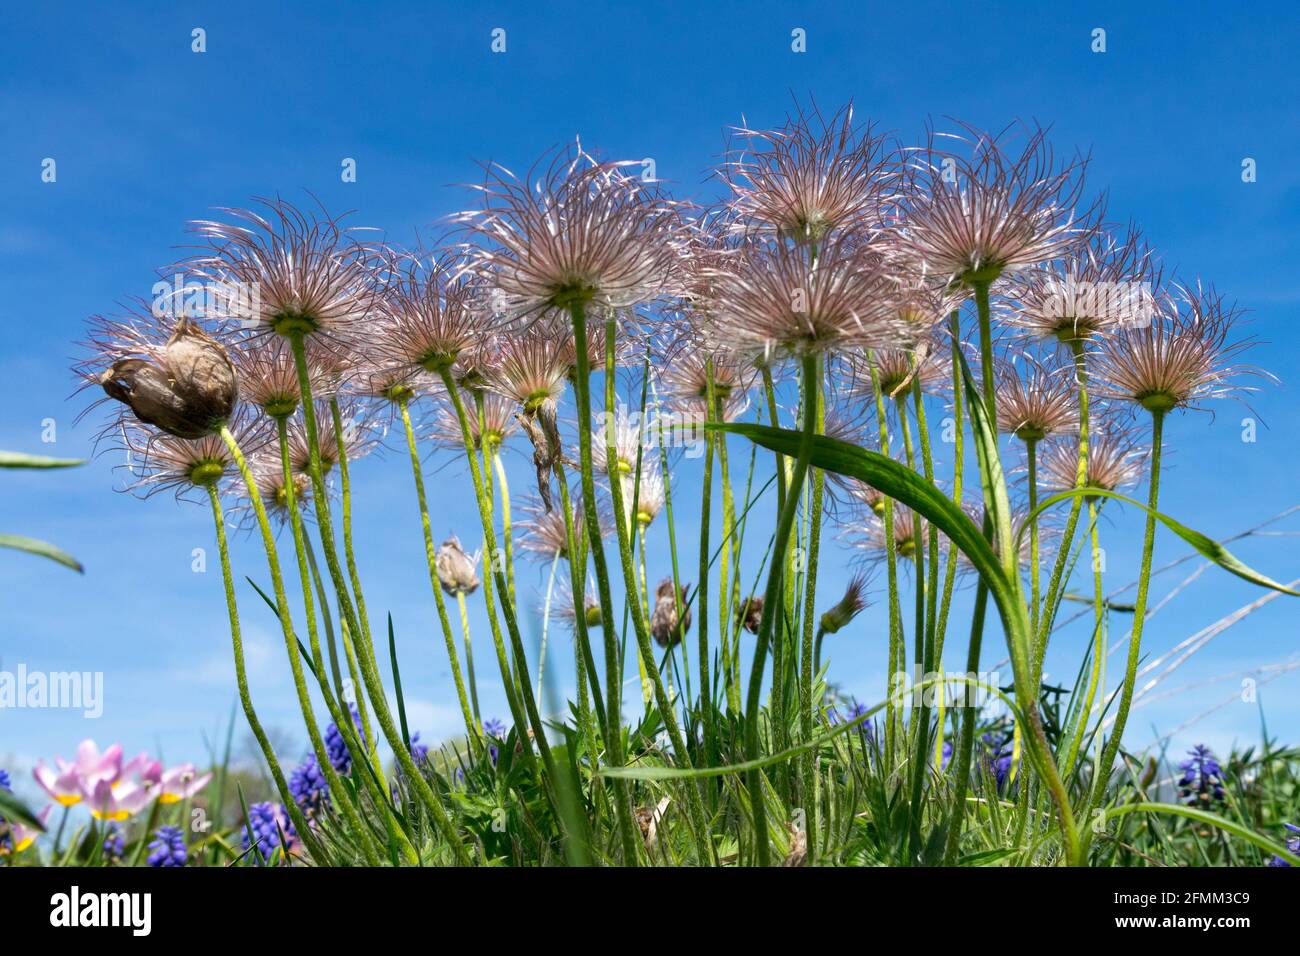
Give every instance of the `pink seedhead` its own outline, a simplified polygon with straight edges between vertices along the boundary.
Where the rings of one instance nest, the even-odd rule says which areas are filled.
[[[658,296],[672,281],[678,261],[672,244],[682,229],[677,207],[662,195],[656,183],[628,172],[638,162],[598,162],[577,144],[555,154],[547,165],[535,167],[524,180],[497,164],[487,167],[485,182],[478,187],[484,198],[484,208],[458,216],[487,243],[477,270],[496,279],[496,311],[527,316],[589,303],[611,307],[630,307]]]
[[[491,364],[484,370],[488,389],[507,398],[521,406],[526,414],[534,416],[545,409],[553,415],[555,406],[564,392],[571,366],[565,340],[536,322],[530,329],[505,336],[494,351]]]
[[[380,303],[380,320],[363,350],[372,361],[413,372],[423,371],[436,375],[452,369],[465,356],[472,356],[494,321],[489,299],[482,294],[482,284],[473,281],[463,255],[454,251],[422,254],[389,251],[384,290]]]
[[[1212,288],[1179,288],[1163,313],[1145,327],[1120,330],[1101,341],[1094,365],[1100,384],[1098,392],[1108,398],[1134,403],[1153,413],[1164,414],[1179,408],[1192,408],[1207,400],[1241,396],[1255,390],[1242,382],[1244,378],[1272,379],[1267,373],[1235,361],[1254,344],[1248,339],[1234,338],[1234,328],[1243,313]]]
[[[1046,366],[1027,354],[1001,362],[996,373],[996,393],[997,425],[999,430],[1014,435],[1023,441],[1037,441],[1077,429],[1079,417],[1073,369]]]
[[[304,211],[281,199],[255,199],[256,210],[220,208],[233,222],[194,221],[190,228],[208,241],[205,249],[181,266],[207,279],[256,291],[257,315],[250,317],[258,333],[314,338],[334,349],[348,340],[370,313],[376,294],[374,249],[357,241],[356,232],[322,210]]]
[[[662,389],[673,409],[690,423],[714,418],[714,410],[720,410],[722,420],[735,421],[749,406],[749,390],[754,386],[759,373],[755,366],[711,344],[706,335],[685,327],[668,340],[657,343],[655,364],[662,382]],[[712,396],[719,409],[710,408],[710,378]]]
[[[1131,428],[1117,418],[1090,424],[1085,486],[1112,491],[1125,489],[1139,483],[1145,472],[1151,450],[1136,438]],[[1052,493],[1076,487],[1079,452],[1079,437],[1075,434],[1050,441],[1045,445],[1039,466],[1044,487]]]
[[[966,125],[962,135],[931,134],[929,144],[916,151],[908,169],[911,184],[902,221],[897,231],[897,248],[917,272],[946,278],[955,286],[967,287],[996,280],[1002,274],[1063,256],[1088,237],[1092,216],[1075,212],[1082,195],[1085,160],[1081,156],[1059,166],[1042,128],[1031,128],[1018,155],[1012,152],[1007,130],[994,136]]]
[[[1001,313],[1002,320],[1031,336],[1069,344],[1092,339],[1118,329],[1147,327],[1158,309],[1164,272],[1152,248],[1132,224],[1122,236],[1098,231],[1059,262],[1019,273],[1009,292],[1011,305]]]
[[[285,341],[260,339],[255,336],[244,336],[231,347],[231,355],[237,371],[240,399],[274,420],[290,416],[299,406],[301,393],[296,367],[290,346]],[[339,356],[324,349],[314,339],[309,341],[306,351],[308,379],[314,397],[326,398],[338,393],[344,367]]]
[[[112,443],[126,454],[126,463],[123,467],[129,474],[124,489],[143,498],[162,492],[173,492],[179,499],[197,487],[216,486],[222,479],[235,474],[234,461],[224,441],[216,434],[194,439],[179,438],[133,422],[124,422],[118,430]],[[274,435],[241,409],[228,424],[239,445],[247,454],[255,455]]]
[[[702,270],[715,298],[704,305],[712,337],[738,352],[766,361],[774,357],[796,356],[853,347],[870,348],[892,347],[902,342],[907,332],[895,307],[896,284],[883,267],[883,253],[870,234],[839,231],[825,237],[812,264],[803,248],[789,243],[757,241],[746,244],[714,266]]]
[[[878,225],[889,199],[887,188],[897,177],[897,170],[887,159],[884,138],[876,135],[870,123],[856,127],[851,103],[828,117],[813,105],[807,111],[798,106],[782,127],[766,131],[736,129],[739,143],[729,151],[729,160],[720,171],[733,192],[732,204],[746,231],[768,231],[799,242],[819,242],[826,234],[837,229]]]

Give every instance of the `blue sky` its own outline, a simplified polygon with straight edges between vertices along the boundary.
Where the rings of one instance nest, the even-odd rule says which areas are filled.
[[[993,128],[1019,117],[1052,124],[1058,149],[1092,151],[1091,185],[1109,190],[1112,215],[1136,220],[1182,274],[1207,277],[1251,310],[1259,361],[1282,380],[1251,402],[1263,424],[1253,445],[1241,442],[1242,420],[1253,412],[1234,404],[1172,421],[1164,510],[1216,537],[1245,529],[1296,503],[1297,255],[1300,251],[1300,138],[1294,58],[1300,23],[1281,3],[1246,11],[1213,4],[1093,4],[1049,12],[1000,1],[975,5],[791,4],[385,4],[381,15],[351,4],[44,4],[7,13],[0,49],[0,447],[68,456],[87,456],[95,422],[73,423],[81,405],[68,369],[85,317],[147,290],[183,238],[183,221],[264,193],[302,199],[304,190],[403,241],[471,201],[455,184],[474,180],[478,160],[519,168],[576,134],[607,157],[654,158],[658,174],[685,195],[703,196],[728,125],[779,123],[795,94],[833,108],[852,97],[859,114],[914,140],[928,119],[952,116]],[[53,539],[86,563],[84,578],[36,559],[0,552],[0,669],[104,671],[106,706],[97,721],[66,710],[0,711],[0,767],[70,753],[84,736],[197,760],[234,703],[225,612],[215,558],[205,575],[191,571],[192,549],[214,547],[206,509],[120,495],[110,456],[73,472],[0,475],[0,529]],[[408,474],[398,455],[357,466],[358,540],[371,608],[393,611],[413,724],[428,738],[456,729],[454,699],[432,611]],[[1297,653],[1297,608],[1279,598],[1216,639],[1171,682],[1188,683],[1285,660]],[[256,699],[264,718],[302,747],[278,631],[248,590],[241,591]],[[1263,593],[1211,569],[1152,620],[1146,645],[1156,654]],[[834,641],[835,679],[873,702],[883,686],[880,611]],[[1173,728],[1233,693],[1233,680],[1196,689],[1134,712],[1133,742]],[[1258,735],[1259,708],[1235,702],[1173,740],[1177,750],[1203,739],[1218,747]],[[1300,726],[1300,670],[1259,691],[1272,732],[1293,741]],[[1136,515],[1115,513],[1104,528],[1111,586],[1135,576]],[[1243,542],[1241,556],[1282,581],[1300,575],[1293,539],[1275,536]],[[476,540],[470,499],[459,490],[440,497],[434,532]],[[822,563],[825,595],[841,589],[850,571],[839,552]],[[236,540],[237,571],[265,575],[255,542]],[[697,492],[700,465],[687,462],[674,475],[683,502]],[[1052,660],[1076,661],[1082,632],[1068,631]],[[470,603],[486,672],[487,634],[478,599]],[[1175,538],[1160,536],[1157,561],[1184,553]],[[515,487],[526,488],[528,467],[518,455],[512,465]],[[678,515],[681,540],[696,540],[694,517]],[[206,29],[207,53],[190,52],[193,28]],[[541,586],[542,568],[521,566],[521,583]],[[486,710],[505,715],[498,691],[485,687]],[[340,162],[356,160],[357,182],[340,183]],[[807,53],[791,52],[792,29],[806,29]],[[506,30],[506,53],[490,52],[492,29]],[[1242,159],[1256,160],[1257,182],[1242,183]],[[43,159],[57,161],[57,182],[41,182]],[[1091,52],[1093,29],[1106,30],[1106,53]],[[455,465],[435,479],[439,491],[460,477]],[[651,557],[666,568],[666,542],[655,539]],[[58,441],[42,442],[51,419]]]

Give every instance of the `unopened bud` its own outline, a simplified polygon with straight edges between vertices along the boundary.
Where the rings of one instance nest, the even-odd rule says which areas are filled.
[[[843,596],[839,602],[823,614],[820,623],[820,628],[823,633],[834,634],[847,625],[867,605],[864,596],[865,580],[860,576],[855,576],[849,583]]]
[[[601,609],[599,603],[594,597],[588,596],[585,600],[584,610],[586,623],[589,628],[601,627],[603,622]]]

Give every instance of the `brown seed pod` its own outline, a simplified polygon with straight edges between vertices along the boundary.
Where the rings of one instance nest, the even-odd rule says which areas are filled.
[[[480,586],[480,579],[475,569],[478,561],[478,555],[470,556],[463,549],[457,537],[453,535],[443,543],[437,556],[436,565],[437,574],[443,590],[449,595],[471,594]]]
[[[153,359],[121,358],[100,375],[99,384],[110,397],[130,407],[138,419],[180,438],[196,439],[212,432],[217,425],[231,417],[238,395],[236,373],[224,347],[207,335],[193,323],[181,320],[164,346]]]
[[[656,601],[651,620],[651,633],[656,642],[663,648],[680,642],[690,627],[692,618],[690,607],[686,603],[688,585],[682,584],[680,591],[680,600],[684,613],[682,627],[678,628],[678,614],[672,579],[663,579],[656,588]]]
[[[744,629],[752,634],[757,634],[760,627],[764,601],[761,596],[753,595],[739,602],[735,609],[736,620]]]

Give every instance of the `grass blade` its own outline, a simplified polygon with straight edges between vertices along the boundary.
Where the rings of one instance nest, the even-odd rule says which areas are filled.
[[[72,569],[80,573],[84,573],[84,568],[78,561],[57,547],[47,542],[19,535],[0,534],[0,547],[21,551],[47,558]]]

